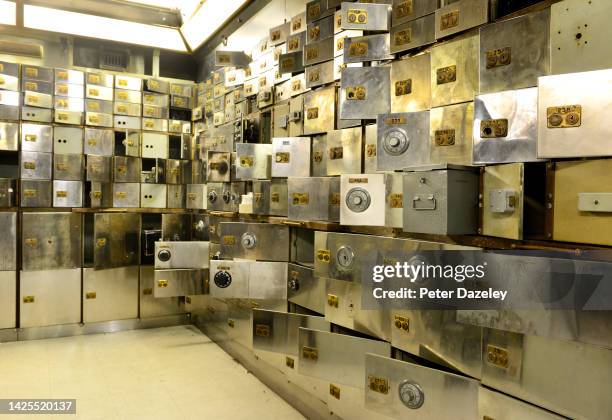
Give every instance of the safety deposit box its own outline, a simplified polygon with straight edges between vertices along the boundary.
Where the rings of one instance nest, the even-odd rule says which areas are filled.
[[[20,154],[21,167],[20,176],[21,179],[45,179],[50,180],[52,175],[52,153],[43,153],[22,151]]]
[[[472,132],[474,116],[474,105],[472,101],[466,103],[456,104],[432,109],[430,113],[430,158],[432,163],[449,163],[461,165],[472,165],[473,151],[473,139]]]
[[[97,213],[93,215],[91,219],[86,219],[86,224],[93,223],[93,238],[85,240],[85,262],[88,267],[100,268],[121,267],[138,265],[140,254],[140,230],[141,222],[139,214],[118,213],[112,214]]]
[[[418,112],[389,114],[379,114],[377,123],[378,131],[378,141],[373,153],[376,158],[376,170],[401,170],[407,168],[426,164],[430,162],[429,130],[430,126],[430,110]],[[368,146],[366,146],[366,158],[368,155]]]
[[[280,178],[285,177],[309,177],[311,170],[310,163],[311,141],[310,137],[281,137],[279,138],[273,138],[272,149],[272,166],[271,171],[272,177]]]
[[[490,14],[489,9],[490,0],[458,0],[436,10],[435,14],[436,20],[436,40],[488,23]]]
[[[167,185],[161,184],[142,183],[140,187],[140,207],[145,208],[167,208]]]
[[[83,182],[79,181],[71,181],[53,180],[53,207],[83,207]]]
[[[114,134],[112,130],[108,129],[85,128],[85,137],[83,147],[84,154],[88,154],[104,156],[112,156],[114,145]]]
[[[403,197],[402,174],[387,173],[385,174],[342,174],[341,176],[340,224],[347,225],[402,227]]]
[[[386,66],[382,67],[372,67],[346,68],[341,71],[341,88],[339,94],[340,119],[375,119],[380,114],[388,113],[390,110],[390,67]]]
[[[326,140],[326,150],[325,155],[327,175],[332,176],[347,173],[360,173],[362,166],[362,127],[356,127],[339,130],[333,130],[328,132]]]
[[[138,317],[139,271],[139,266],[133,266],[98,270],[93,268],[83,268],[83,290],[82,294],[83,304],[83,322],[88,323],[127,319],[134,319]]]
[[[311,310],[318,313],[323,314],[325,310],[325,280],[315,276],[314,269],[295,264],[288,264],[288,271],[287,285],[288,289],[288,301]]]
[[[20,203],[21,207],[40,207],[38,208],[52,207],[52,180],[20,180]]]
[[[354,63],[389,60],[393,59],[393,56],[390,51],[390,37],[388,33],[386,34],[379,34],[348,38],[344,39],[344,53],[343,55],[345,63]]]
[[[304,134],[306,135],[322,133],[326,133],[333,130],[335,126],[335,104],[336,88],[333,85],[304,93],[303,117],[304,123]]]
[[[435,14],[430,14],[420,18],[392,27],[390,33],[390,53],[395,54],[425,46],[435,42]]]
[[[53,155],[53,178],[56,180],[79,181],[83,180],[84,159],[84,155],[56,154]]]
[[[187,184],[186,188],[186,209],[207,209],[207,188],[206,184]]]
[[[139,305],[139,313],[141,318],[152,318],[156,317],[181,314],[185,312],[185,305],[181,301],[179,297],[157,298],[153,297],[154,281],[154,270],[152,266],[140,266]]]
[[[237,155],[236,160],[236,178],[240,180],[269,179],[271,174],[271,162],[272,146],[269,144],[261,144],[239,143],[236,146]]]
[[[131,183],[125,182],[119,183],[115,182],[113,185],[112,206],[115,208],[135,208],[140,207],[140,183]]]
[[[37,124],[21,123],[21,151],[52,153],[53,149],[53,127],[49,125]]]
[[[209,242],[203,241],[159,241],[155,243],[155,269],[205,269],[209,267]]]
[[[206,290],[204,283],[204,276],[208,274],[207,270],[183,269],[159,270],[156,269],[154,275],[154,281],[153,294],[155,298],[166,298],[182,296],[189,296],[205,294]]]
[[[389,31],[391,20],[391,8],[390,4],[362,3],[353,4],[349,3],[342,3],[341,8],[341,30],[354,29],[368,31]]]
[[[279,225],[259,223],[220,222],[220,232],[221,254],[222,258],[243,258],[256,260],[279,261],[289,261],[289,228],[283,225]],[[277,244],[271,248],[270,244]]]
[[[315,177],[305,178],[293,177],[288,179],[287,183],[288,187],[288,218],[292,220],[307,221],[321,221],[340,222],[340,181],[338,177]]]
[[[431,75],[430,71],[431,63],[431,57],[430,53],[424,53],[391,63],[390,78],[391,100],[391,112],[411,112],[427,110],[431,108]]]
[[[287,271],[287,262],[242,261],[220,260],[211,260],[209,285],[211,297],[224,299],[228,298],[247,299],[286,299],[287,293],[286,281]]]

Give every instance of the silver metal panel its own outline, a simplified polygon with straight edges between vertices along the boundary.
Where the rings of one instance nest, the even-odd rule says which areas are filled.
[[[4,90],[0,90],[0,104],[12,108],[19,107],[21,104],[21,94],[18,92]],[[5,114],[9,114],[8,110]],[[14,119],[19,119],[17,114],[18,117]]]
[[[390,4],[363,3],[353,4],[343,2],[341,6],[341,29],[354,29],[368,31],[389,31],[391,24],[391,8]]]
[[[281,261],[289,261],[289,227],[282,225],[255,223],[225,222],[219,225],[220,232],[221,254],[223,258],[242,258],[254,260]],[[278,245],[274,247],[269,247],[270,242]]]
[[[310,23],[326,16],[333,15],[334,11],[334,8],[328,9],[326,0],[313,0],[306,3],[306,22]]]
[[[474,123],[474,106],[473,102],[465,103],[434,108],[430,112],[430,158],[432,163],[448,163],[468,166],[472,165],[473,153],[473,139],[472,130]]]
[[[81,266],[81,243],[82,215],[75,213],[32,213],[22,214],[22,270],[26,271],[43,270],[50,270],[62,268],[77,268]]]
[[[111,157],[107,156],[87,155],[86,160],[87,160],[86,181],[103,182],[111,182],[112,178],[111,163],[112,165]]]
[[[607,156],[611,155],[610,129],[605,119],[606,111],[611,108],[610,89],[612,77],[612,70],[597,70],[599,71],[540,77],[538,87],[538,137],[537,153],[539,158]]]
[[[119,213],[109,214],[97,213],[94,217],[94,232],[93,245],[94,267],[101,268],[129,266],[138,264],[140,253],[140,214]]]
[[[0,122],[0,150],[11,151],[19,151],[19,124],[17,123]]]
[[[165,168],[166,184],[181,184],[185,182],[190,181],[191,174],[184,173],[191,169],[186,164],[191,162],[175,159],[167,159],[165,162]]]
[[[315,21],[308,24],[306,31],[306,45],[309,45],[315,42],[321,41],[328,38],[333,36],[334,32],[334,16],[328,16],[326,17]]]
[[[15,179],[7,178],[0,178],[0,207],[8,208],[16,206],[17,200],[17,184]]]
[[[53,127],[49,125],[21,123],[21,151],[42,152],[51,153],[53,150]]]
[[[287,217],[287,196],[288,192],[286,179],[272,179],[270,185],[270,209],[269,214],[275,216],[280,216]]]
[[[322,134],[320,135],[316,135],[312,137],[312,176],[317,177],[327,176],[327,161],[328,157],[327,150],[327,134]]]
[[[114,145],[114,135],[112,130],[107,129],[85,128],[84,154],[108,156],[112,156]]]
[[[105,87],[96,85],[86,84],[85,93],[85,97],[89,99],[94,99],[106,101],[113,101],[114,96],[112,87]]]
[[[114,114],[117,115],[136,117],[140,117],[142,114],[142,106],[139,104],[130,103],[126,102],[122,102],[114,101]]]
[[[292,17],[290,23],[291,23],[290,30],[290,34],[294,34],[302,32],[306,30],[306,12],[302,12]]]
[[[20,153],[21,170],[20,175],[21,179],[51,179],[52,171],[52,154],[48,153],[28,152],[24,151]]]
[[[141,129],[142,123],[140,117],[136,117],[120,116],[115,115],[113,121],[113,126],[116,128],[121,128],[128,129],[137,130]]]
[[[66,83],[56,83],[54,89],[55,99],[55,103],[56,109],[58,104],[58,99],[61,101],[65,100],[68,98],[78,99],[79,101],[74,102],[80,102],[82,109],[84,102],[83,100],[84,96],[84,89],[83,85]]]
[[[392,28],[402,24],[416,19],[426,15],[433,14],[439,6],[439,0],[393,0],[392,15]]]
[[[200,141],[201,153],[205,157],[207,151],[224,152],[232,152],[234,148],[234,124],[226,124],[214,128],[210,128],[204,132],[203,137],[204,142]]]
[[[310,159],[311,141],[309,137],[281,137],[279,138],[273,138],[272,151],[272,170],[271,172],[273,177],[305,177],[310,176]]]
[[[424,172],[412,172],[404,174],[404,231],[420,233],[451,234],[472,234],[477,232],[477,216],[478,174],[470,171],[456,170],[435,170]]]
[[[207,176],[206,178],[208,182],[231,182],[231,176],[232,152],[224,152],[208,151],[207,166]]]
[[[375,354],[388,357],[390,353],[390,345],[384,342],[315,330],[299,328],[299,372],[305,375],[327,380],[334,383],[363,389],[365,381],[365,354]]]
[[[80,181],[83,179],[84,160],[84,155],[59,154],[55,153],[53,155],[53,180]]]
[[[140,318],[144,318],[164,316],[177,314],[181,314],[185,312],[185,305],[178,297],[160,298],[153,297],[154,281],[154,269],[150,266],[140,266],[140,285],[139,310]]]
[[[549,33],[550,13],[548,9],[485,26],[480,29],[480,93],[487,93],[537,86],[537,80],[539,76],[548,75],[550,71],[550,48]],[[519,33],[524,36],[512,36]]]
[[[349,173],[353,174],[357,173],[361,173],[362,149],[362,131],[361,127],[357,127],[338,130],[333,130],[328,132],[326,142],[326,150],[325,154],[327,174],[325,175],[331,176]]]
[[[70,119],[66,119],[61,116],[61,114],[66,114],[69,116],[73,113],[80,113],[82,114],[85,109],[85,100],[81,98],[63,97],[56,95],[54,101],[54,107],[56,111],[56,117],[55,119],[59,122],[65,121],[66,124],[71,123]],[[66,111],[59,114],[59,110]],[[80,125],[81,123],[76,124]]]
[[[167,134],[153,133],[142,133],[141,152],[141,156],[144,158],[155,158],[166,159],[168,158],[169,142],[169,137]]]
[[[209,242],[199,241],[159,241],[155,243],[155,269],[207,269],[209,266]]]
[[[61,324],[72,324],[81,322],[81,268],[71,269],[36,271],[22,271],[20,277],[20,290],[19,294],[20,310],[20,328],[38,327]]]
[[[314,177],[306,178],[292,177],[287,180],[288,190],[288,217],[290,220],[309,221],[323,221],[338,222],[340,217],[339,213],[340,209],[340,183],[338,178],[326,177]]]
[[[54,71],[56,85],[59,83],[67,83],[75,85],[80,85],[81,89],[85,82],[84,72],[76,70],[67,69],[59,68],[55,68]]]
[[[147,79],[146,82],[146,88],[151,91],[160,93],[165,94],[169,94],[170,86],[169,82],[159,79]]]
[[[89,323],[134,318],[138,318],[139,272],[139,266],[133,266],[98,270],[91,268],[83,268],[83,323]]]
[[[142,91],[142,79],[137,77],[133,77],[120,75],[116,75],[115,80],[115,88],[120,89],[125,89],[135,91]]]
[[[167,208],[171,209],[180,208],[186,208],[186,185],[167,185]]]
[[[52,206],[52,182],[49,180],[22,180],[20,183],[20,203],[21,207],[34,207],[47,208]]]
[[[85,120],[86,125],[94,126],[99,127],[113,127],[113,118],[112,114],[99,113],[95,112],[85,112]]]
[[[286,53],[302,52],[306,41],[306,35],[305,31],[304,31],[294,34],[288,36],[286,44]]]
[[[167,185],[163,184],[141,183],[140,190],[140,207],[145,208],[167,208]]]
[[[436,10],[435,14],[436,18],[436,39],[440,39],[487,23],[489,20],[489,0],[458,0]]]
[[[21,107],[21,119],[25,121],[48,123],[52,122],[53,116],[53,112],[51,109],[47,109],[25,106]],[[13,118],[13,113],[9,111],[9,115],[7,119],[17,119],[17,117]]]
[[[19,64],[4,62],[0,62],[0,88],[4,90],[15,91],[19,91]]]
[[[20,116],[20,107],[18,106],[6,105],[2,104],[2,99],[5,95],[4,91],[0,91],[0,117],[4,120],[18,121]],[[17,103],[19,103],[21,99],[17,98]],[[26,117],[25,119],[27,119],[27,115]]]
[[[192,83],[170,83],[170,95],[177,95],[187,97],[192,97],[194,93],[194,88],[196,86]]]
[[[374,67],[346,68],[342,70],[341,77],[341,88],[339,95],[340,118],[345,119],[375,119],[380,114],[388,113],[390,110],[390,67]]]
[[[112,184],[109,182],[90,182],[89,193],[89,203],[91,208],[107,208],[112,207]]]
[[[388,33],[384,34],[370,35],[345,39],[344,44],[344,53],[343,55],[345,63],[353,63],[384,60],[389,60],[393,59],[393,55],[390,52],[390,37]]]
[[[478,404],[478,416],[483,419],[488,418],[500,420],[511,420],[516,418],[520,418],[526,420],[560,420],[563,418],[551,412],[498,392],[482,387],[479,387]]]
[[[140,183],[131,183],[125,182],[121,183],[115,182],[113,185],[113,207],[118,208],[136,208],[140,207]]]
[[[144,118],[142,118],[142,131],[147,131],[168,132],[168,120],[166,119]]]
[[[303,55],[303,62],[304,66],[309,66],[315,64],[321,63],[333,59],[334,55],[335,46],[333,37],[329,37],[322,40],[311,43],[304,46]]]
[[[304,131],[303,118],[304,120],[303,107],[303,96],[299,95],[290,99],[289,106],[288,123],[289,121],[288,134],[290,136],[298,136],[303,135]]]
[[[143,105],[142,109],[142,113],[143,117],[158,119],[169,119],[169,107],[161,107],[150,105]],[[141,114],[137,113],[135,114],[138,116]]]
[[[377,170],[401,170],[406,168],[430,163],[429,141],[430,111],[421,111],[421,112],[386,114],[379,115],[377,124],[378,130],[378,141],[375,150],[377,165]]]
[[[106,87],[112,88],[114,85],[114,76],[111,74],[99,72],[86,72],[86,84],[88,84]]]
[[[236,178],[240,180],[269,179],[271,172],[271,163],[272,145],[266,144],[236,143],[236,149],[237,155]]]
[[[376,124],[366,125],[364,132],[364,145],[365,149],[364,154],[364,173],[374,173],[378,172],[377,167],[377,147],[378,129]]]
[[[248,298],[249,292],[249,262],[243,261],[234,261],[210,260],[210,277],[209,281],[210,291],[210,295],[215,298]]]
[[[140,180],[142,168],[142,162],[140,158],[128,156],[113,156],[113,182],[139,182]]]
[[[24,106],[28,106],[32,107],[49,109],[53,108],[53,96],[50,94],[39,93],[37,92],[26,91],[23,95],[23,102]]]
[[[186,197],[186,209],[207,209],[207,188],[206,184],[187,184]]]
[[[475,98],[474,107],[473,146],[473,163],[480,164],[523,162],[537,161],[537,104],[538,96],[537,87],[518,90],[480,95]]]
[[[71,111],[60,111],[56,110],[54,114],[54,121],[57,123],[62,124],[81,125],[83,122],[83,118],[84,114],[80,111],[75,112]]]
[[[288,278],[287,282],[288,292],[288,301],[300,306],[321,314],[325,313],[325,298],[326,294],[325,287],[325,279],[316,277],[313,269],[294,264],[288,264]]]
[[[53,180],[53,207],[83,207],[83,183],[80,181],[71,181]]]
[[[272,137],[288,137],[289,115],[289,105],[288,101],[281,104],[275,105],[272,111]],[[277,89],[277,95],[279,92]]]
[[[396,419],[411,418],[427,418],[445,420],[457,419],[470,420],[478,418],[478,396],[479,384],[476,380],[426,367],[372,354],[365,354],[365,368],[365,402],[366,408]]]
[[[16,328],[17,324],[16,319],[17,286],[16,273],[15,271],[0,271],[0,329]]]
[[[430,71],[431,63],[431,57],[430,53],[424,53],[401,60],[393,62],[391,65],[390,77],[391,89],[391,112],[411,112],[427,110],[431,108],[431,75]]]
[[[253,204],[253,214],[260,215],[268,215],[270,211],[270,188],[271,182],[268,180],[252,180]]]
[[[111,114],[113,113],[113,105],[112,101],[99,100],[89,99],[85,99],[85,110],[92,113]]]
[[[0,212],[0,223],[3,227],[3,236],[0,240],[0,273],[6,271],[13,271],[17,269],[17,213],[13,212]]]
[[[182,296],[200,295],[205,293],[205,287],[203,281],[203,276],[208,275],[207,270],[177,269],[167,270],[156,270],[154,276],[154,285],[153,294],[155,298],[164,298]]]
[[[169,108],[169,95],[152,93],[148,92],[144,92],[142,95],[142,102],[144,106],[152,106],[164,108]]]
[[[115,111],[117,111],[117,103],[123,104],[127,109],[130,106],[126,104],[138,105],[142,104],[143,95],[140,91],[120,89],[115,89],[114,94],[115,107]],[[128,115],[125,110],[120,110],[124,115]],[[135,109],[142,109],[139,107],[132,107]],[[149,95],[153,96],[153,94],[144,94],[144,96]],[[137,114],[140,115],[140,113]]]

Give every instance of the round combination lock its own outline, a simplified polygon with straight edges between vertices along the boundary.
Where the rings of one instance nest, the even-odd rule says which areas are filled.
[[[248,232],[246,232],[242,235],[241,239],[241,243],[244,249],[251,249],[255,248],[257,244],[257,240],[256,236],[252,233]]]
[[[371,203],[371,199],[370,195],[368,191],[360,187],[355,187],[348,191],[346,198],[346,204],[349,209],[354,212],[359,213],[363,212],[368,209]]]
[[[407,407],[411,409],[418,409],[423,405],[424,401],[424,394],[420,386],[416,383],[412,382],[407,379],[399,384],[398,391],[401,402]]]
[[[354,257],[355,257],[353,249],[349,245],[345,245],[338,248],[336,252],[336,260],[337,264],[340,269],[350,269],[354,261]]]
[[[217,168],[217,172],[218,170],[219,174],[224,174],[228,172],[229,166],[227,162],[228,161],[222,160],[224,161],[219,162]]]
[[[231,284],[232,280],[231,274],[229,272],[225,271],[218,271],[214,276],[213,280],[216,286],[220,288],[226,288]]]
[[[210,203],[214,203],[217,199],[217,195],[216,191],[210,191],[207,196]]]
[[[393,129],[388,131],[385,135],[383,139],[383,148],[387,154],[395,156],[403,154],[409,147],[410,141],[404,130],[397,129]]]
[[[298,291],[299,289],[299,281],[296,279],[290,279],[288,282],[288,288],[293,291]]]
[[[231,199],[231,195],[229,191],[224,191],[222,195],[222,197],[223,201],[227,204],[229,204]]]
[[[171,254],[170,250],[164,249],[163,249],[159,251],[157,256],[158,260],[162,262],[166,262],[170,260],[171,256]]]

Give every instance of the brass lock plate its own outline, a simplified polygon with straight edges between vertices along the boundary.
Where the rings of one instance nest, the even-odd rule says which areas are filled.
[[[38,243],[37,239],[35,238],[26,238],[24,242],[28,247],[32,248],[36,248]]]
[[[97,293],[95,292],[87,292],[85,296],[86,296],[86,299],[96,299],[97,295]]]
[[[333,147],[329,149],[329,159],[332,160],[342,159],[343,157],[343,147],[339,146],[341,147]]]
[[[377,145],[375,144],[369,144],[367,145],[366,146],[366,156],[369,157],[375,157],[376,155],[376,149]]]
[[[316,255],[317,260],[324,263],[329,263],[331,258],[331,254],[330,250],[326,249],[319,249],[321,250],[317,250]]]
[[[308,76],[309,82],[315,82],[319,81],[320,75],[320,73],[318,69],[310,71],[310,72]]]
[[[306,346],[302,346],[302,355],[304,359],[308,359],[313,361],[317,361],[318,359],[318,349],[313,347]]]
[[[225,235],[222,237],[222,241],[223,245],[235,245],[236,241],[236,237],[232,235]]]
[[[152,295],[153,293],[153,292],[152,288],[144,288],[143,291],[143,295]]]
[[[403,194],[399,193],[393,193],[389,195],[389,204],[390,208],[395,209],[399,209],[403,208]]]
[[[63,190],[60,190],[56,191],[56,197],[61,198],[66,198],[68,195],[67,191]]]
[[[281,37],[281,32],[278,28],[277,30],[274,30],[271,34],[271,39],[272,41],[276,41],[280,39]]]
[[[270,198],[271,202],[277,203],[280,202],[280,193],[276,192],[272,192]]]
[[[308,30],[308,34],[311,41],[317,41],[320,35],[320,26],[317,25],[312,27]]]
[[[295,365],[295,362],[293,358],[287,356],[285,362],[286,366],[292,369],[294,369]]]
[[[339,400],[340,398],[340,389],[339,387],[332,384],[330,384],[330,395]]]
[[[368,20],[368,15],[367,10],[363,9],[348,9],[347,14],[347,19],[349,23],[354,24],[367,24]]]
[[[24,197],[31,198],[36,196],[37,195],[37,191],[33,189],[25,189],[23,193],[24,195]]]
[[[309,120],[318,118],[318,108],[311,108],[307,109],[307,119]]]
[[[490,50],[486,52],[486,69],[489,69],[506,66],[511,64],[511,47],[506,47],[502,48]]]
[[[294,67],[295,61],[293,57],[285,57],[287,58],[283,58],[280,62],[280,68],[282,73],[286,73],[290,71]]]
[[[263,324],[256,324],[255,327],[255,335],[259,337],[270,337],[271,335],[271,328],[269,325]]]
[[[235,327],[235,323],[234,320],[228,319],[227,323],[230,328],[234,328]]]
[[[401,96],[409,94],[413,93],[412,92],[412,79],[406,79],[408,80],[404,80],[395,82],[394,87],[395,96]]]
[[[35,297],[33,296],[24,296],[23,299],[23,303],[34,303],[35,301]]]
[[[340,204],[340,193],[331,193],[329,197],[329,205],[334,206],[339,206]]]
[[[332,294],[328,294],[327,297],[327,302],[328,306],[338,308],[339,304],[339,300],[338,296]]]
[[[321,11],[321,7],[320,3],[315,3],[313,4],[312,4],[307,7],[307,11],[308,17],[312,19],[315,18],[320,15]]]
[[[276,163],[289,163],[290,161],[290,152],[277,152],[275,155],[275,159]]]
[[[441,15],[440,26],[440,30],[442,31],[450,29],[455,27],[458,26],[459,22],[459,10],[455,10],[448,13]]]
[[[295,205],[308,205],[309,203],[309,194],[307,193],[293,193],[292,196],[292,204]]]
[[[352,86],[350,87],[346,87],[345,92],[346,92],[346,96],[345,96],[347,100],[366,100],[367,96],[367,92],[365,86]]]
[[[394,326],[398,329],[408,332],[410,329],[410,322],[408,318],[396,315],[394,317]]]
[[[503,369],[508,369],[509,365],[509,359],[507,350],[503,348],[491,345],[487,345],[487,353],[486,359],[488,363]]]
[[[455,129],[443,129],[441,130],[436,130],[434,134],[435,142],[435,146],[451,146],[455,145]]]
[[[582,105],[565,105],[567,106],[547,107],[547,128],[573,128],[581,126],[582,116]]]
[[[313,162],[318,163],[322,162],[323,158],[323,153],[320,151],[317,151],[313,152]]]
[[[375,392],[383,394],[388,394],[389,390],[389,381],[385,378],[369,375],[368,378],[368,385],[369,389]]]
[[[349,45],[349,57],[363,57],[367,55],[368,54],[369,46],[368,42],[354,42]]]
[[[480,130],[480,134],[481,138],[498,138],[507,137],[508,133],[508,119],[488,119],[481,121]]]
[[[240,166],[243,167],[253,167],[254,161],[254,157],[252,156],[241,156],[240,159]]]
[[[444,67],[436,70],[436,77],[437,85],[440,85],[449,83],[456,82],[457,78],[457,68],[455,64],[451,66]]]
[[[404,1],[395,5],[395,17],[399,19],[404,18],[411,15],[413,12],[412,0],[404,0]]]
[[[306,47],[306,59],[309,60],[313,60],[318,58],[319,54],[319,50],[318,46],[309,46],[311,47]]]
[[[157,286],[160,288],[167,288],[168,286],[168,280],[167,280],[162,279],[157,281]]]

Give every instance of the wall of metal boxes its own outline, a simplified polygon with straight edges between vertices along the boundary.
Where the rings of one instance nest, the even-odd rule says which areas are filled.
[[[190,312],[212,338],[230,348],[241,348],[344,418],[517,419],[611,419],[612,349],[609,312],[550,311],[491,313],[421,310],[361,310],[362,269],[369,254],[398,259],[424,250],[498,248],[572,249],[612,245],[608,175],[612,169],[610,137],[604,118],[612,103],[612,59],[607,52],[612,35],[604,17],[612,11],[608,1],[565,0],[561,1],[411,0],[359,3],[314,0],[289,22],[271,22],[270,34],[250,51],[216,52],[217,71],[195,87],[150,79],[142,93],[140,79],[1,64],[1,109],[2,205],[21,207],[1,214],[12,235],[2,235],[0,327],[21,328]],[[65,210],[58,214],[31,207],[134,207],[134,211]],[[193,107],[192,123],[169,120],[177,109]],[[547,259],[533,257],[533,265],[547,268]],[[523,270],[520,275],[533,278],[535,271]]]

